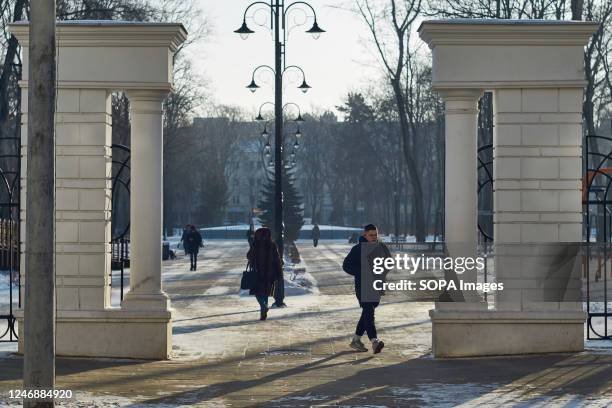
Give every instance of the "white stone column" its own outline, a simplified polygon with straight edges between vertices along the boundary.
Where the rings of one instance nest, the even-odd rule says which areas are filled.
[[[130,290],[125,297],[121,307],[128,309],[160,309],[165,310],[169,309],[169,297],[161,290],[162,246],[163,160],[163,118],[162,103],[168,91],[148,90],[128,91],[131,116],[131,161],[130,224]]]
[[[449,255],[453,257],[476,257],[477,249],[478,185],[477,162],[477,125],[478,113],[477,104],[483,90],[475,89],[458,89],[456,90],[444,90],[440,92],[445,102],[445,241]],[[476,273],[466,272],[458,278],[467,281],[476,281]],[[466,296],[466,300],[476,301],[477,296]]]

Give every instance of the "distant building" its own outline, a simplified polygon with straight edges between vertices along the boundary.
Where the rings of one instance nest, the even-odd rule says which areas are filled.
[[[254,211],[259,203],[264,182],[266,176],[263,168],[264,158],[263,154],[265,141],[261,136],[260,124],[252,122],[230,122],[228,118],[195,118],[193,123],[195,130],[208,131],[212,129],[226,129],[232,132],[236,132],[238,137],[225,166],[225,174],[228,188],[227,195],[227,201],[225,209],[224,224],[232,224],[249,223]]]

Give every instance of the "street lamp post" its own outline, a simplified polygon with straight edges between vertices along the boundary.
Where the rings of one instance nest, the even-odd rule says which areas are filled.
[[[316,40],[324,31],[318,25],[315,10],[311,5],[303,1],[296,1],[286,6],[284,0],[270,0],[269,4],[263,1],[257,1],[250,4],[245,11],[242,26],[234,32],[238,34],[244,39],[255,32],[247,26],[247,13],[253,6],[268,6],[271,14],[271,28],[274,33],[274,51],[275,63],[273,68],[275,80],[275,111],[274,166],[275,188],[274,211],[274,233],[279,252],[282,260],[284,250],[283,229],[283,198],[282,185],[283,153],[283,107],[282,82],[284,71],[295,66],[286,67],[285,57],[286,53],[286,41],[288,33],[286,19],[288,12],[295,6],[304,6],[312,11],[314,20],[313,26],[306,32],[312,35]],[[275,305],[284,306],[284,280],[275,294]],[[255,84],[253,75],[253,81],[248,87],[252,92],[259,87]],[[305,92],[309,87],[305,80],[299,88]]]

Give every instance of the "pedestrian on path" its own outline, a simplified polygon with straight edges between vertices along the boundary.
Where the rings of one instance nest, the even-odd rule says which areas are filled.
[[[190,230],[190,224],[186,224],[183,229],[182,234],[180,241],[181,242],[177,245],[177,249],[180,248],[181,243],[182,245],[186,256],[188,253],[188,251],[186,247],[187,243],[187,236]]]
[[[282,278],[281,259],[276,245],[272,240],[271,230],[265,226],[255,231],[253,244],[247,254],[247,258],[257,277],[255,285],[250,291],[250,294],[255,296],[260,306],[260,320],[266,320],[268,309],[268,298],[274,295],[274,289],[276,282],[279,282]]]
[[[203,241],[201,233],[198,231],[194,225],[189,225],[188,229],[184,233],[182,239],[184,248],[186,254],[189,254],[190,258],[190,271],[195,271],[197,267],[197,259],[199,250],[203,245]]]
[[[343,270],[354,277],[355,283],[355,293],[362,311],[361,315],[356,327],[355,333],[352,338],[350,345],[352,349],[362,352],[367,352],[368,350],[360,339],[366,332],[371,342],[374,354],[380,353],[384,346],[384,342],[377,337],[377,330],[375,324],[375,309],[379,305],[380,301],[381,292],[376,292],[371,288],[365,287],[373,282],[372,276],[374,276],[370,262],[364,262],[364,270],[362,270],[362,255],[365,260],[371,261],[375,257],[391,257],[389,249],[383,243],[378,241],[378,231],[376,225],[369,224],[364,227],[363,235],[359,237],[359,241],[357,245],[353,246],[343,263]],[[363,297],[368,289],[367,299]],[[366,280],[363,287],[364,291],[362,291],[362,282]],[[386,276],[386,272],[382,277]]]
[[[312,231],[313,246],[316,247],[317,247],[319,239],[320,239],[320,229],[318,225],[319,224],[314,224]]]

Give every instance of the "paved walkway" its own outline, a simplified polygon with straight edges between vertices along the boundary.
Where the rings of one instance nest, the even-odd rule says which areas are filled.
[[[236,292],[247,248],[245,242],[216,242],[205,250],[197,272],[191,272],[183,259],[166,264],[164,275],[164,288],[171,296],[174,309],[174,355],[172,360],[163,362],[78,359],[57,359],[57,388],[74,390],[76,398],[62,405],[73,407],[196,407],[404,407],[437,406],[612,406],[612,352],[592,351],[578,354],[475,359],[435,360],[430,355],[431,328],[427,313],[432,305],[429,301],[416,302],[387,298],[377,311],[377,325],[387,346],[380,355],[353,352],[346,346],[360,312],[352,291],[351,278],[341,271],[340,264],[349,247],[345,244],[324,242],[317,249],[302,244],[301,251],[309,271],[318,283],[319,293],[287,297],[288,309],[271,310],[268,321],[259,323],[256,301],[250,297],[239,297]],[[7,400],[7,390],[20,387],[22,358],[16,356],[0,359],[0,407],[18,405]]]

